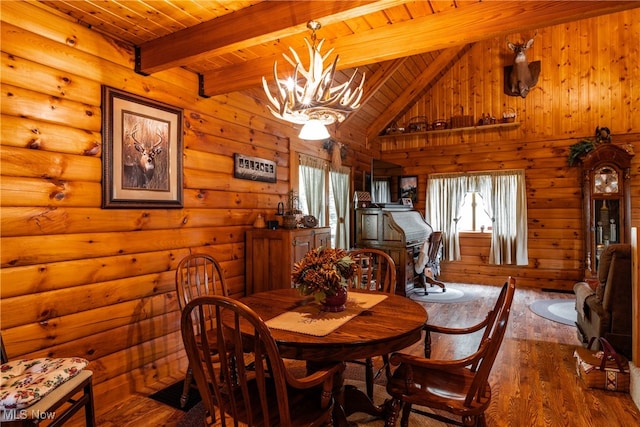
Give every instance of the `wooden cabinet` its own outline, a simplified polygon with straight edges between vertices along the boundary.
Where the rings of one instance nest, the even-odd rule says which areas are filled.
[[[295,262],[299,261],[310,250],[321,246],[330,247],[331,243],[330,228],[310,228],[289,230],[285,229],[254,229],[246,231],[246,286],[245,291],[246,295],[268,290],[291,287],[291,273]]]
[[[607,245],[615,243],[629,243],[631,226],[630,187],[630,168],[632,155],[619,146],[606,142],[600,144],[582,158],[583,204],[585,258],[585,275],[587,279],[596,276],[599,262],[600,255]]]

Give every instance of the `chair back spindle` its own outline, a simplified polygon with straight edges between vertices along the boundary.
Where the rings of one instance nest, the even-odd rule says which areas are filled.
[[[296,378],[287,370],[279,353],[277,345],[265,323],[252,309],[238,301],[224,296],[201,296],[188,303],[182,313],[181,330],[190,365],[208,415],[207,422],[211,425],[216,418],[223,427],[228,421],[235,425],[289,426],[300,425],[330,425],[333,401],[332,392],[334,375],[342,370],[342,364],[335,364],[317,371],[309,377]],[[193,331],[207,326],[205,318],[208,312],[214,312],[215,335],[203,334],[199,342]],[[212,347],[228,357],[215,358],[210,356]],[[194,323],[196,318],[200,323],[199,328]],[[197,316],[192,315],[194,311],[200,312]]]
[[[351,288],[375,291],[391,294],[395,293],[396,285],[396,268],[395,263],[389,254],[381,250],[372,248],[364,248],[360,249],[355,249],[348,252],[356,263],[356,273],[350,284]]]
[[[219,263],[211,255],[200,253],[194,253],[187,256],[180,261],[176,269],[175,282],[178,301],[181,311],[192,300],[201,296],[210,295],[219,295],[228,296],[228,291],[223,271]],[[202,310],[193,310],[195,333],[198,338],[207,331],[215,336],[215,329],[214,320],[216,316],[211,307],[207,308],[203,307]],[[188,401],[191,387],[195,387],[192,376],[192,370],[189,365],[186,373],[180,403],[181,407],[185,407]],[[212,347],[213,355],[218,355],[217,350]]]

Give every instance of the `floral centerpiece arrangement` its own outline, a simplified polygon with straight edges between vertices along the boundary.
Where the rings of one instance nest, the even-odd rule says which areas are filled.
[[[314,295],[315,300],[319,302],[325,302],[327,298],[337,295],[342,294],[346,295],[346,289],[348,285],[348,281],[355,275],[356,270],[356,266],[354,261],[345,250],[320,247],[308,252],[301,261],[295,263],[292,274],[292,280],[302,295]]]

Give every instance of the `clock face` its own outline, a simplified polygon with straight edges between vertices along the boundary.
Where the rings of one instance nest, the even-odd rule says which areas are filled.
[[[594,193],[618,193],[619,188],[618,183],[619,183],[618,174],[614,169],[607,167],[603,167],[595,171],[594,178]]]

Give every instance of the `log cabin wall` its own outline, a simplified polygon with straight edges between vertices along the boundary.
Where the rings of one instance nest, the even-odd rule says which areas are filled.
[[[174,270],[178,260],[191,251],[204,251],[220,259],[234,297],[244,293],[244,233],[260,212],[269,220],[290,187],[297,151],[329,159],[321,144],[298,141],[296,130],[274,119],[264,107],[257,92],[237,93],[206,99],[197,96],[197,76],[177,68],[145,77],[134,73],[132,49],[29,2],[2,2],[1,43],[1,220],[0,323],[10,358],[75,355],[90,359],[99,413],[128,394],[145,392],[158,380],[182,375],[187,365],[179,332],[179,315],[174,289]],[[492,84],[508,60],[503,40],[479,44],[440,83],[405,115],[427,115],[434,120],[463,104],[466,112],[499,114],[508,104],[516,106],[521,124],[517,129],[381,140],[385,160],[404,164],[406,175],[420,175],[419,187],[425,189],[427,173],[484,169],[488,161],[505,168],[526,167],[529,192],[530,266],[514,270],[522,285],[565,287],[576,277],[580,260],[578,170],[566,166],[567,147],[577,139],[591,135],[596,124],[611,127],[616,143],[631,142],[638,152],[638,87],[631,84],[638,79],[637,64],[628,62],[638,56],[638,16],[627,12],[580,23],[578,39],[587,43],[596,66],[570,74],[582,87],[548,80],[566,62],[545,63],[544,56],[558,55],[545,28],[540,32],[529,58],[543,60],[542,79],[526,99],[507,98]],[[102,182],[101,85],[111,86],[184,109],[184,209],[101,209]],[[445,264],[443,271],[452,280],[498,283],[515,269],[486,266],[487,246],[480,240],[476,247],[465,244],[461,267]],[[277,161],[278,182],[269,184],[233,179],[232,166],[235,152]],[[355,177],[368,168],[372,156],[379,157],[377,143],[364,144],[366,129],[344,128],[335,136],[349,147],[346,164],[352,166]],[[581,112],[580,124],[545,105],[545,99],[558,103],[569,92],[571,111]],[[639,157],[633,163],[633,222],[639,224]],[[592,81],[606,81],[603,99],[591,93]],[[481,60],[486,49],[501,53],[494,66]],[[435,95],[446,101],[439,111],[426,112]],[[552,32],[555,47],[567,37],[562,26]],[[484,85],[496,90],[490,97],[475,95]],[[535,101],[538,91],[559,91]],[[614,27],[620,42],[608,44]],[[601,103],[607,99],[608,110],[587,106]],[[589,78],[586,74],[606,75],[607,80]],[[552,257],[543,255],[556,246],[560,248]],[[467,104],[469,96],[481,104]]]
[[[526,98],[508,96],[503,93],[503,67],[511,64],[513,56],[504,39],[496,38],[475,44],[442,78],[410,107],[398,123],[405,124],[414,116],[425,116],[432,121],[462,114],[475,116],[477,121],[484,112],[499,117],[511,108],[517,113],[516,124],[502,127],[379,137],[383,159],[404,166],[404,175],[418,175],[420,193],[417,208],[424,211],[427,174],[502,169],[525,169],[528,205],[529,266],[493,266],[488,264],[490,235],[465,233],[461,237],[462,261],[443,262],[440,278],[445,281],[499,284],[509,275],[515,275],[522,286],[571,290],[575,282],[583,277],[585,253],[583,246],[580,175],[578,166],[569,167],[567,162],[569,146],[583,138],[592,138],[597,125],[609,127],[613,135],[613,143],[636,149],[631,168],[632,226],[640,226],[640,95],[638,58],[640,53],[640,8],[628,11],[541,29],[527,55],[529,61],[542,61],[539,81]],[[526,41],[532,34],[516,34],[508,37],[513,42]]]
[[[302,142],[297,137],[298,130],[276,120],[252,94],[233,94],[206,99],[198,97],[198,76],[177,68],[145,77],[134,73],[134,48],[125,46],[30,3],[2,2],[1,188],[1,329],[10,358],[75,355],[90,359],[99,413],[130,393],[143,392],[160,379],[183,375],[187,364],[179,329],[179,314],[174,282],[175,268],[181,258],[193,251],[209,253],[221,262],[232,297],[244,295],[244,235],[259,213],[273,220],[278,202],[285,201],[290,185],[290,166],[299,151],[329,160],[321,142]],[[113,87],[184,109],[184,209],[101,209],[102,140],[101,127],[101,84]],[[233,153],[269,159],[277,162],[277,183],[271,184],[233,178]],[[372,154],[357,142],[365,139],[356,132],[342,134],[339,139],[350,146],[346,165],[369,166]]]

